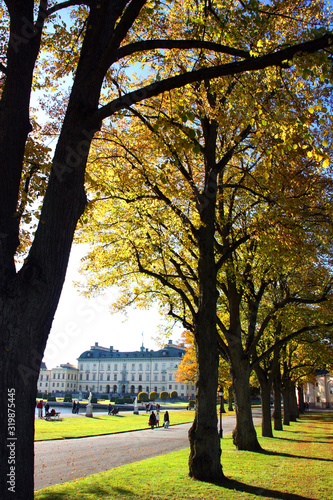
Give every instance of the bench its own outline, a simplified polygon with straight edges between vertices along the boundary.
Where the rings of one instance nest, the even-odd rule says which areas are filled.
[[[45,419],[48,420],[59,420],[60,418],[60,412],[55,412],[52,416],[49,412],[45,417]]]

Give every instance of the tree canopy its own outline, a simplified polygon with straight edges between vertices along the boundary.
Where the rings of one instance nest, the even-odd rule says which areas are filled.
[[[0,407],[2,471],[7,471],[7,394],[14,389],[18,412],[16,416],[16,499],[33,499],[33,428],[37,378],[46,343],[63,284],[76,225],[92,196],[85,191],[86,168],[91,142],[102,126],[125,135],[130,125],[129,114],[144,114],[139,106],[145,106],[155,113],[157,123],[163,119],[164,103],[157,96],[163,95],[170,105],[177,88],[186,86],[186,99],[177,110],[167,109],[167,122],[177,114],[184,126],[189,120],[194,97],[187,93],[209,88],[208,94],[201,98],[198,125],[192,126],[181,140],[191,144],[188,153],[182,152],[181,161],[194,160],[194,154],[207,153],[202,174],[197,170],[189,201],[179,208],[173,199],[166,217],[174,216],[177,228],[172,237],[177,243],[173,274],[188,261],[187,279],[193,270],[189,256],[195,261],[199,253],[204,265],[199,272],[198,314],[196,324],[196,342],[200,344],[198,365],[207,357],[214,371],[206,397],[203,390],[206,375],[197,383],[201,404],[196,406],[196,421],[191,434],[191,444],[198,447],[191,457],[191,475],[199,480],[221,480],[220,447],[215,424],[216,412],[210,401],[216,385],[218,359],[211,348],[216,342],[216,299],[210,293],[212,281],[215,292],[214,232],[215,196],[211,189],[228,158],[239,153],[248,131],[256,135],[261,113],[234,108],[236,123],[222,141],[221,161],[215,162],[211,146],[220,122],[220,96],[222,109],[236,80],[238,96],[242,96],[242,86],[275,67],[276,74],[293,75],[294,88],[300,95],[294,110],[306,109],[305,87],[314,93],[328,87],[332,38],[330,13],[323,9],[324,2],[295,1],[251,2],[166,0],[68,0],[1,0],[0,5],[1,25],[0,68],[1,74],[0,131],[0,264],[1,356],[0,365],[2,394]],[[316,141],[316,124],[309,128],[307,120],[314,117],[321,126],[319,137],[326,126],[319,123],[327,114],[324,92],[319,99],[311,99],[311,105],[296,123],[294,130],[300,131],[304,120],[309,134],[304,142],[296,142],[315,166],[327,166],[331,130],[328,125],[325,140]],[[197,295],[189,278],[183,287],[181,305],[175,300],[173,314],[185,317],[193,305],[185,297]],[[153,232],[154,246],[152,256],[159,261],[159,233],[165,222],[161,202],[155,197],[142,210],[149,214],[151,208],[160,207],[158,231]],[[188,170],[176,172],[175,186],[181,200]],[[195,233],[199,244],[194,254],[187,245],[185,258],[179,253],[183,244],[181,234],[188,243]],[[32,109],[31,98],[39,95],[47,121]],[[211,425],[204,445],[198,438],[205,425],[205,418],[210,418]],[[10,498],[5,472],[1,478],[1,498]],[[141,129],[142,142],[133,152],[144,160],[146,143]],[[155,151],[156,166],[165,158],[170,167],[169,153],[157,156]],[[119,213],[126,229],[126,214],[118,199]],[[274,89],[260,90],[263,103]],[[146,231],[137,212],[137,230]],[[288,133],[280,128],[276,134],[279,141]],[[24,262],[18,267],[15,260],[24,252]],[[130,168],[124,164],[124,175],[130,176]],[[223,78],[221,92],[217,87],[218,78]],[[219,100],[214,105],[210,102],[212,94]],[[209,112],[206,119],[201,119],[204,108]],[[41,121],[42,129],[37,131],[36,119]],[[201,456],[210,457],[202,467]],[[285,89],[283,79],[279,78],[277,83]],[[143,182],[152,183],[151,173]],[[208,331],[205,339],[199,331]],[[184,227],[185,215],[190,225]],[[253,84],[253,97],[258,88]],[[156,178],[162,173],[156,168]],[[132,150],[126,154],[133,159]]]

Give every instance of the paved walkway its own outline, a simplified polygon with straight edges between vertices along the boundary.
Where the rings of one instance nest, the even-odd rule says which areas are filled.
[[[89,475],[108,470],[115,467],[153,457],[189,447],[188,433],[191,423],[172,426],[167,430],[162,427],[158,428],[117,434],[85,438],[35,442],[35,490],[81,478]],[[235,416],[223,416],[223,435],[230,434],[235,426]],[[254,423],[258,424],[262,420],[256,410],[254,416]]]

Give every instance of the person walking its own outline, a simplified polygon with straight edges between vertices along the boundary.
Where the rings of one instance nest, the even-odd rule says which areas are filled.
[[[170,423],[169,414],[167,410],[164,415],[164,428],[167,429],[168,429]]]
[[[160,427],[159,426],[160,417],[159,412],[156,412],[156,427]]]
[[[74,399],[72,406],[72,413],[75,414],[76,412],[76,403]]]
[[[78,414],[79,414],[80,405],[79,400],[76,405],[76,409],[75,413]]]
[[[45,408],[45,417],[49,411],[49,404],[47,401],[45,404],[44,410]]]
[[[156,416],[153,410],[152,413],[150,415],[149,422],[148,422],[151,427],[152,431],[153,430],[156,424]]]

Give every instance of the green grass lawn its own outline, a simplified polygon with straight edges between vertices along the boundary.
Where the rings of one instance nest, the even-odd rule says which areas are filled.
[[[83,437],[132,431],[148,428],[149,413],[141,412],[138,416],[131,413],[124,413],[116,416],[102,415],[97,414],[92,418],[84,417],[70,417],[57,420],[50,420],[50,421],[35,419],[35,441]],[[178,410],[173,412],[169,412],[171,425],[189,422],[192,422],[194,417],[194,411]],[[163,410],[160,414],[160,425],[163,425],[163,419],[164,413]]]
[[[333,459],[332,450],[333,428],[333,413],[314,414],[308,412],[300,421],[293,423],[283,431],[275,432],[275,438],[258,438],[266,453],[238,451],[234,448],[230,436],[222,440],[222,462],[224,473],[228,479],[221,486],[192,480],[188,477],[188,461],[189,449],[127,465],[71,482],[41,490],[35,494],[35,500],[109,500],[113,499],[142,500],[247,500],[251,499],[264,500],[278,499],[291,500],[331,500],[333,496]]]

